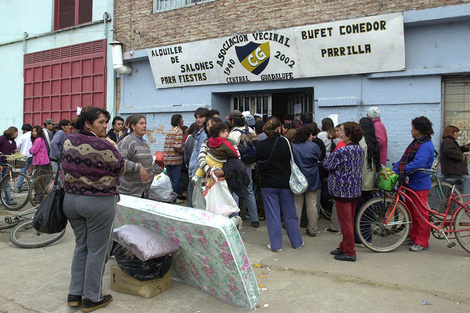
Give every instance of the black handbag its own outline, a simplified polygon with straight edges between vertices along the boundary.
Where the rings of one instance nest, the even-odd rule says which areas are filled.
[[[33,220],[32,224],[35,229],[40,232],[51,234],[60,232],[66,228],[67,223],[67,219],[63,211],[63,203],[65,192],[63,188],[59,188],[58,183],[58,179],[59,171],[57,171],[54,183],[53,190],[48,194],[44,200],[39,206]]]

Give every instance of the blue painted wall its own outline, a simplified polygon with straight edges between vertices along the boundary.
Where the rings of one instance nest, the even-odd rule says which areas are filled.
[[[470,48],[470,30],[468,26],[470,19],[470,5],[458,6],[419,11],[404,12],[407,71],[361,75],[343,76],[268,82],[262,82],[232,85],[216,85],[196,87],[176,88],[156,90],[145,50],[135,51],[132,57],[127,57],[126,61],[134,68],[132,75],[121,77],[122,90],[120,115],[142,112],[148,113],[148,128],[155,131],[151,144],[153,151],[162,149],[164,135],[170,127],[170,116],[176,112],[183,113],[186,126],[194,121],[193,112],[199,105],[217,109],[225,116],[229,110],[230,93],[246,92],[261,90],[266,91],[293,88],[313,88],[315,101],[315,121],[320,124],[321,120],[331,114],[338,114],[338,122],[357,121],[364,116],[370,106],[380,106],[382,113],[382,120],[388,130],[389,142],[388,159],[392,162],[397,162],[405,149],[411,141],[411,121],[414,117],[425,115],[433,122],[435,134],[433,142],[438,148],[443,124],[443,108],[441,100],[441,75],[455,75],[470,72],[470,63],[468,55]],[[334,106],[335,99],[345,97],[358,99],[356,105]]]

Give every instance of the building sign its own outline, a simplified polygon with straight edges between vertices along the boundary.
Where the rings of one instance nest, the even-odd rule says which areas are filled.
[[[405,70],[405,58],[403,16],[399,13],[351,20],[253,33],[149,49],[148,56],[155,82],[157,88],[165,88],[228,83],[242,83],[258,81],[284,80],[313,77]]]

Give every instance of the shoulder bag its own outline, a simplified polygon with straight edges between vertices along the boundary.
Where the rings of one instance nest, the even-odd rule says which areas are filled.
[[[290,152],[291,156],[291,173],[289,181],[290,188],[292,192],[296,195],[299,195],[303,193],[307,190],[308,186],[308,182],[306,178],[296,164],[295,164],[291,146],[290,143],[287,138],[285,138],[289,147]]]
[[[67,219],[63,211],[63,202],[65,193],[64,188],[60,188],[58,184],[59,171],[58,169],[55,179],[52,191],[48,194],[44,200],[39,206],[35,215],[33,219],[32,225],[37,231],[50,234],[54,233],[58,233],[65,229],[67,224]]]

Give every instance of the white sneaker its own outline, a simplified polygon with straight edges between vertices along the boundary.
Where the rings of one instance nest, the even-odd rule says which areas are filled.
[[[295,249],[299,250],[303,248],[304,244],[304,242],[301,243],[303,244],[299,247],[293,249]]]
[[[230,218],[233,223],[234,223],[238,230],[240,230],[242,226],[243,221],[240,216],[235,216]]]
[[[272,250],[270,243],[269,245],[268,243],[267,248],[275,252],[281,252],[282,250],[282,248],[277,250],[273,249]]]

